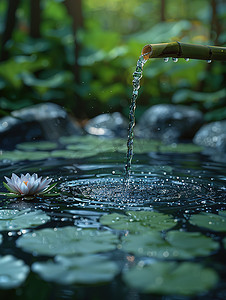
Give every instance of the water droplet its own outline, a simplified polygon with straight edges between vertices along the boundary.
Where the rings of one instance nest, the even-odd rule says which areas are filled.
[[[165,61],[166,63],[169,61],[169,57],[165,57],[164,59],[164,63]]]
[[[178,58],[172,58],[173,62],[176,62],[174,63],[178,62]]]
[[[207,60],[207,63],[211,63],[213,61],[211,60]]]
[[[189,58],[185,58],[185,60],[187,63],[190,59]]]

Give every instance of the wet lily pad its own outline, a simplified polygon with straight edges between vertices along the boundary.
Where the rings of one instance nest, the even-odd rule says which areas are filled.
[[[134,153],[137,154],[142,154],[150,152],[154,152],[158,151],[159,147],[161,143],[160,141],[152,140],[146,139],[148,140],[142,139],[135,139],[134,144]]]
[[[12,151],[3,151],[1,155],[0,153],[0,160],[9,160],[14,162],[19,161],[29,160],[32,161],[39,160],[48,159],[50,156],[49,152],[45,151],[23,151],[16,150]]]
[[[95,144],[99,143],[100,138],[95,136],[90,135],[87,135],[83,136],[66,136],[62,137],[59,139],[60,143],[67,145],[68,144],[75,144],[79,143],[88,144],[92,143]]]
[[[57,143],[45,141],[40,141],[38,142],[26,142],[18,144],[16,146],[17,149],[22,150],[30,151],[35,150],[52,150],[56,148],[57,148]]]
[[[214,231],[221,232],[226,232],[226,212],[222,211],[223,212],[219,212],[219,215],[210,213],[204,213],[193,215],[191,216],[190,221],[191,224],[197,226],[209,229]]]
[[[204,268],[201,264],[188,262],[181,263],[171,262],[154,262],[149,265],[143,266],[141,261],[137,266],[128,271],[123,273],[123,278],[127,285],[140,291],[146,293],[153,293],[162,295],[177,295],[190,296],[205,292],[214,287],[217,283],[218,277],[215,271],[209,268]]]
[[[176,248],[187,251],[190,254],[194,256],[203,256],[208,255],[212,252],[217,250],[219,247],[219,243],[214,241],[210,238],[205,236],[198,232],[193,232],[175,231],[171,231],[167,233],[166,238],[169,244]]]
[[[160,152],[164,152],[165,153],[169,152],[176,153],[193,153],[200,152],[204,149],[201,147],[191,143],[185,143],[187,144],[180,143],[178,144],[174,143],[176,144],[166,145],[161,145],[160,148]]]
[[[28,233],[24,235],[17,240],[17,246],[28,252],[34,252],[38,254],[49,255],[51,256],[56,255],[74,255],[89,254],[110,251],[115,249],[118,242],[117,236],[112,233],[108,231],[103,231],[80,229],[70,226],[65,227],[57,228],[54,229],[50,228],[38,230],[32,233]]]
[[[34,227],[41,225],[49,221],[50,217],[40,210],[32,211],[30,209],[22,210],[11,210],[5,209],[7,210],[0,210],[0,230],[2,231],[15,230]]]
[[[188,259],[199,256],[203,256],[208,255],[215,251],[219,248],[219,244],[211,239],[205,236],[200,233],[195,233],[175,231],[171,231],[166,234],[165,240],[159,232],[151,232],[145,233],[138,235],[134,235],[130,234],[122,238],[122,249],[130,253],[140,256],[146,256],[154,258],[167,259]]]
[[[97,154],[98,152],[96,150],[94,151],[87,149],[87,151],[82,151],[64,150],[57,150],[53,151],[50,153],[51,157],[57,158],[74,159],[79,159],[93,156]]]
[[[173,217],[171,216],[156,212],[150,211],[128,211],[125,215],[114,213],[107,215],[105,215],[100,218],[100,222],[104,225],[106,225],[113,229],[122,230],[127,230],[133,233],[140,232],[155,231],[159,231],[168,229],[173,227],[177,224]]]
[[[86,255],[82,256],[70,257],[56,256],[55,261],[41,262],[37,262],[32,265],[32,271],[38,273],[40,277],[47,281],[52,281],[56,282],[60,284],[92,284],[103,283],[111,281],[114,277],[119,271],[118,266],[113,262],[109,260],[105,257],[96,255]]]
[[[0,288],[3,289],[10,289],[19,287],[26,279],[29,272],[29,266],[25,265],[23,261],[16,258],[10,255],[5,255],[7,256],[0,257]]]

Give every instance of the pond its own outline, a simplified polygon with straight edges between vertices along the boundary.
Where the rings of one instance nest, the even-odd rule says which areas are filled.
[[[133,161],[129,183],[123,180],[126,155],[126,139],[103,139],[87,135],[83,137],[74,136],[61,138],[58,143],[35,142],[19,144],[14,151],[3,151],[0,164],[0,181],[5,181],[4,176],[10,177],[12,173],[19,174],[36,173],[40,176],[52,178],[57,185],[54,189],[61,195],[34,198],[29,200],[0,196],[1,207],[0,214],[0,299],[127,299],[131,300],[154,299],[168,300],[185,299],[226,299],[225,277],[226,217],[225,203],[226,193],[226,162],[214,160],[203,153],[201,148],[191,144],[180,144],[164,145],[157,141],[135,140]],[[6,190],[1,184],[1,193]]]

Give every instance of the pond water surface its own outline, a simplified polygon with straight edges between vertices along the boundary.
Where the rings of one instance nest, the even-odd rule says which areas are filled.
[[[56,190],[62,195],[54,197],[36,198],[29,201],[21,199],[12,199],[0,196],[1,209],[0,214],[0,299],[126,299],[130,300],[149,299],[173,300],[180,299],[226,299],[225,275],[226,217],[225,209],[226,187],[226,163],[214,161],[194,146],[162,146],[155,142],[137,141],[129,184],[125,185],[123,181],[125,158],[124,140],[111,140],[111,146],[104,140],[91,137],[80,138],[80,143],[75,136],[66,146],[66,150],[43,149],[36,150],[30,145],[19,145],[17,152],[3,152],[0,171],[0,180],[4,182],[4,176],[10,177],[12,172],[17,174],[36,173],[40,176],[51,176],[57,184]],[[21,217],[11,215],[17,211],[21,211]],[[47,156],[40,161],[40,155]],[[11,258],[5,259],[9,254]]]

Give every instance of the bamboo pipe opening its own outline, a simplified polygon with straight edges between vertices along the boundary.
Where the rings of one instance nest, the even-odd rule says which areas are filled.
[[[147,60],[151,57],[152,51],[152,47],[150,44],[145,46],[144,47],[142,50],[142,54],[145,60]]]

